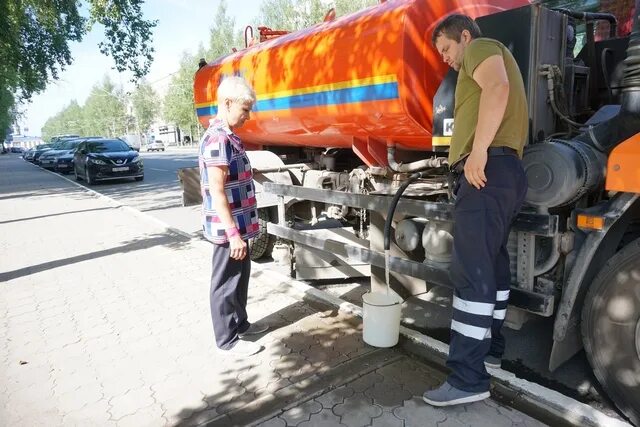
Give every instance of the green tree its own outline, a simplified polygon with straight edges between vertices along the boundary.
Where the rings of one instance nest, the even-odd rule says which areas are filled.
[[[101,52],[114,58],[116,68],[120,71],[130,70],[136,79],[148,73],[154,50],[151,44],[151,35],[156,22],[143,19],[141,7],[145,0],[87,0],[83,2],[68,0],[59,1],[41,0],[0,0],[0,128],[12,119],[10,112],[15,104],[29,100],[32,95],[42,91],[50,80],[58,78],[59,72],[72,63],[69,42],[81,41],[95,23],[104,26],[105,38],[99,46]],[[80,10],[88,10],[88,16],[83,16]]]
[[[166,122],[178,126],[184,134],[189,134],[193,140],[197,139],[202,129],[195,113],[193,91],[193,75],[198,68],[199,58],[205,58],[210,61],[221,56],[231,53],[233,47],[243,47],[242,33],[235,30],[235,20],[227,14],[227,5],[225,0],[222,0],[218,7],[213,24],[210,30],[210,42],[208,47],[199,46],[198,50],[195,55],[184,52],[180,61],[179,69],[172,78],[163,102],[163,117]]]
[[[322,22],[326,14],[332,7],[336,9],[336,15],[340,16],[354,12],[370,6],[378,4],[378,0],[335,0],[331,2],[327,2],[320,0],[266,0],[261,4],[258,20],[259,25],[263,25],[275,29],[281,29],[293,31],[309,27]]]
[[[132,96],[132,104],[137,126],[139,132],[146,133],[150,127],[160,110],[159,105],[159,97],[153,89],[152,86],[145,82],[142,82],[135,90]]]
[[[126,111],[126,99],[122,89],[118,88],[106,76],[101,84],[94,86],[84,106],[83,123],[84,129],[88,136],[105,136],[118,137],[128,132],[129,121]]]
[[[335,0],[335,6],[337,16],[341,16],[355,12],[368,7],[373,6],[380,2],[377,0]]]
[[[194,73],[197,68],[200,57],[204,56],[204,48],[201,47],[198,55],[191,55],[185,52],[181,58],[179,71],[172,78],[164,100],[163,117],[167,123],[171,123],[180,127],[183,132],[190,134],[193,141],[195,135],[199,133],[198,123],[194,108],[193,87],[193,77]]]
[[[84,123],[84,112],[82,107],[78,104],[76,100],[72,100],[65,108],[47,120],[42,129],[42,135],[43,139],[49,141],[54,135],[69,134],[77,134],[81,136],[85,136]]]
[[[220,56],[228,54],[232,52],[232,48],[237,48],[244,47],[243,34],[235,29],[235,19],[227,15],[227,8],[226,1],[222,0],[219,5],[215,15],[214,23],[210,29],[210,35],[209,46],[206,50],[206,59],[210,61]]]

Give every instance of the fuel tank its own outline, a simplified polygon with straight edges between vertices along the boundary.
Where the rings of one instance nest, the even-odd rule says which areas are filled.
[[[326,22],[258,44],[211,62],[197,71],[194,83],[194,94],[197,116],[204,127],[217,112],[216,89],[223,76],[242,75],[256,90],[257,100],[250,121],[237,131],[245,143],[257,146],[274,145],[353,148],[366,163],[376,163],[366,152],[376,151],[374,145],[383,150],[391,143],[408,150],[430,150],[433,114],[432,99],[448,68],[431,44],[431,35],[436,24],[446,15],[456,12],[476,17],[526,5],[528,0],[437,0],[391,0],[330,22]]]

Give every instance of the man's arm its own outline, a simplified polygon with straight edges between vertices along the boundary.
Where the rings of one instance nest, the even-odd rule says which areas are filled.
[[[465,164],[464,170],[467,181],[478,189],[484,187],[486,182],[485,168],[487,160],[487,150],[494,138],[503,119],[508,101],[509,91],[509,82],[503,58],[499,55],[493,55],[486,59],[477,66],[473,73],[473,79],[480,86],[481,90],[477,125],[472,150]]]
[[[215,209],[225,230],[236,227],[224,188],[225,179],[228,172],[228,167],[224,166],[209,166],[207,169],[209,180],[209,188]],[[246,256],[247,250],[246,244],[242,239],[240,235],[229,237],[230,248],[231,252],[230,257],[237,260],[241,260]]]

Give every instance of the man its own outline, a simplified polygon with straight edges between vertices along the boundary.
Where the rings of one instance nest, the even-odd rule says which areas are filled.
[[[211,313],[216,343],[220,352],[232,356],[249,356],[261,351],[261,347],[253,342],[241,340],[244,336],[257,334],[267,331],[267,325],[250,324],[247,319],[246,307],[251,264],[247,241],[257,235],[259,227],[252,169],[240,138],[232,131],[242,126],[249,118],[251,109],[256,100],[255,93],[242,77],[226,77],[220,84],[217,91],[218,111],[201,140],[199,150],[199,161],[203,202],[203,229],[205,237],[213,243],[212,270],[210,296]]]
[[[455,93],[454,128],[449,153],[449,163],[453,173],[458,175],[453,192],[456,196],[454,211],[454,241],[450,274],[454,288],[450,349],[447,364],[451,372],[445,383],[438,388],[424,393],[424,401],[436,407],[479,401],[489,397],[489,377],[485,365],[499,367],[504,348],[504,339],[500,332],[505,317],[510,285],[510,273],[507,243],[510,225],[521,207],[527,188],[526,177],[520,161],[528,133],[528,116],[524,84],[516,62],[509,50],[498,41],[481,37],[480,29],[469,16],[449,15],[433,31],[432,42],[445,62],[459,73]]]

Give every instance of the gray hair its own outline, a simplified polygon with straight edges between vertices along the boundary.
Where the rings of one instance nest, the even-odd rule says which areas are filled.
[[[243,77],[235,76],[230,76],[224,78],[218,87],[217,92],[217,100],[219,107],[223,103],[225,99],[229,99],[235,102],[248,103],[254,104],[256,101],[256,96],[254,91]]]

